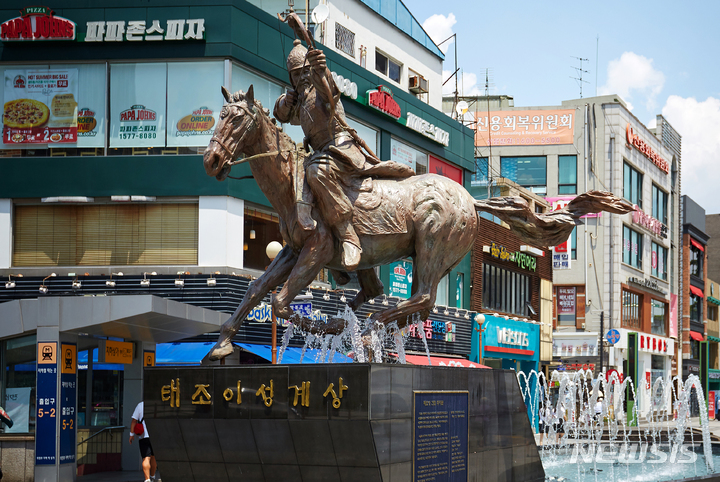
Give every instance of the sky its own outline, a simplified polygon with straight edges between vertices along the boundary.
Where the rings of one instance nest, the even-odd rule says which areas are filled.
[[[465,0],[403,0],[408,8],[437,44],[456,33],[458,62],[462,74],[457,85],[461,95],[485,95],[485,71],[490,73],[490,95],[512,95],[516,106],[559,106],[563,100],[580,98],[579,68],[583,69],[582,97],[609,94],[619,94],[636,117],[648,127],[654,127],[656,114],[662,114],[682,136],[682,194],[688,195],[710,214],[720,213],[720,196],[714,194],[720,185],[720,32],[717,23],[720,13],[720,1],[669,2],[665,0],[621,2],[586,2],[519,0],[512,2]],[[443,79],[447,79],[454,70],[455,45],[451,39],[440,47],[446,52]],[[453,79],[444,86],[444,93],[453,93],[455,84]]]

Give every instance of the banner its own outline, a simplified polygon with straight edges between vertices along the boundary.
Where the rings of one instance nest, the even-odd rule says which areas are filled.
[[[21,387],[19,388],[6,388],[4,408],[13,421],[13,427],[4,426],[4,433],[29,433],[29,419],[31,387]]]
[[[167,147],[196,146],[207,146],[214,132],[224,100],[219,87],[223,81],[223,62],[202,62],[202,75],[198,75],[198,62],[168,63],[168,97],[167,110],[168,114],[167,131]],[[187,81],[193,79],[191,83]]]
[[[389,296],[395,296],[404,299],[408,299],[411,293],[412,277],[412,273],[413,267],[411,262],[407,261],[399,261],[389,265],[390,271],[390,279]]]
[[[492,145],[549,145],[572,144],[573,140],[575,113],[575,109],[565,110],[530,110],[494,111],[487,114],[479,112],[475,113],[477,124],[475,143],[476,147],[480,147]]]
[[[140,63],[138,64],[115,64],[111,66],[110,121],[110,148],[147,147],[165,147],[166,77],[166,63]]]
[[[78,82],[78,69],[58,69],[56,70],[6,70],[4,74],[4,93],[3,144],[39,144],[72,143],[77,142]]]

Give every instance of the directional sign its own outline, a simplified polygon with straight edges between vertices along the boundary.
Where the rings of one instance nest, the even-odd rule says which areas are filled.
[[[620,339],[620,334],[618,330],[614,329],[611,330],[610,329],[606,335],[606,339],[613,345],[617,343]]]

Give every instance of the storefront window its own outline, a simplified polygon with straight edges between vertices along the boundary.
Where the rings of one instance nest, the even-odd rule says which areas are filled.
[[[660,355],[651,355],[651,386],[654,386],[655,380],[659,378],[663,378],[665,375],[665,357]]]
[[[622,327],[630,329],[640,329],[642,316],[642,296],[638,294],[624,290],[622,292]]]
[[[208,145],[219,117],[224,101],[220,88],[224,75],[224,64],[220,61],[213,62],[173,62],[167,64],[167,147],[200,147],[204,148]],[[198,75],[198,71],[202,71],[202,75]]]
[[[266,253],[267,245],[274,240],[284,245],[280,231],[278,215],[258,209],[246,208],[245,211],[244,234],[244,252],[243,263],[245,268],[261,270],[266,270],[271,262]]]
[[[662,336],[666,336],[666,304],[656,300],[651,300],[652,319],[651,320],[651,333]]]
[[[489,309],[521,316],[527,316],[529,311],[528,307],[531,301],[530,282],[530,278],[525,275],[489,264],[483,264],[483,282],[482,286],[483,296],[483,308]]]
[[[122,411],[123,406],[122,401],[123,397],[124,375],[123,364],[98,363],[98,352],[96,347],[93,351],[93,360],[92,371],[89,370],[88,359],[88,350],[78,352],[78,418],[77,422],[79,426],[117,426],[123,424]],[[88,388],[88,376],[92,372],[92,383],[90,393],[91,397],[89,411],[87,402]]]
[[[652,260],[651,259],[652,267],[652,276],[654,276],[667,281],[667,270],[666,272],[668,249],[654,242],[653,241],[651,245],[652,249],[652,254],[651,252]]]
[[[642,208],[642,189],[643,175],[638,171],[626,162],[624,164],[624,188],[623,195],[625,199],[641,208]]]
[[[428,155],[425,153],[416,149],[409,145],[394,138],[391,138],[391,160],[408,166],[414,170],[418,174],[423,174],[427,172],[428,160]]]
[[[544,195],[547,193],[546,182],[546,156],[529,156],[527,157],[501,157],[501,176],[509,179],[524,187],[528,188],[534,193]]]
[[[359,136],[364,140],[367,145],[375,154],[379,156],[378,147],[378,138],[379,132],[375,129],[350,117],[346,117],[346,119],[348,126],[356,130]]]
[[[487,186],[489,179],[489,169],[488,158],[484,157],[485,158],[475,158],[475,171],[471,177],[471,186],[475,187],[478,186]]]
[[[35,433],[35,399],[37,347],[35,334],[5,341],[4,360],[4,387],[5,401],[4,408],[13,420],[13,427],[4,426],[4,433]]]
[[[623,226],[623,262],[639,269],[642,269],[643,237],[642,234],[635,231],[626,226]]]
[[[690,296],[690,320],[697,322],[702,322],[703,310],[703,300],[702,298],[691,293]]]
[[[5,129],[0,150],[0,157],[69,156],[97,154],[96,150],[105,147],[106,113],[105,115],[106,89],[105,63],[101,64],[49,64],[0,67],[3,78],[2,97],[4,103],[23,98],[29,98],[44,103],[48,109],[48,118],[45,124],[35,129],[39,135],[22,135],[14,136]],[[53,76],[60,74],[68,76],[68,86],[57,92],[45,93],[46,89],[33,91],[29,88],[14,88],[19,83],[27,83],[29,74]],[[66,132],[61,135],[53,135],[56,130]],[[71,131],[76,127],[76,132]]]
[[[577,156],[573,155],[560,155],[558,158],[558,194],[577,194]]]

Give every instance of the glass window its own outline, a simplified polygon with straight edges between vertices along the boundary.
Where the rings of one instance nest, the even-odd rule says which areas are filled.
[[[475,171],[471,177],[471,186],[487,186],[489,179],[488,173],[489,169],[488,162],[488,158],[475,158]]]
[[[662,336],[666,336],[666,303],[661,302],[656,300],[651,300],[651,333]]]
[[[66,105],[72,108],[72,115],[59,118],[53,114],[45,126],[63,128],[73,124],[73,120],[68,118],[77,114],[77,139],[70,142],[64,137],[61,142],[49,144],[44,135],[37,143],[30,143],[26,137],[19,143],[9,142],[7,129],[0,145],[0,157],[52,156],[82,155],[86,153],[96,155],[96,148],[103,148],[105,144],[106,114],[105,108],[107,95],[106,90],[106,72],[105,64],[63,64],[23,66],[0,66],[0,74],[3,80],[2,91],[3,103],[20,98],[32,98],[42,101],[51,109],[53,100],[42,100],[48,95],[42,94],[36,95],[23,93],[24,89],[12,88],[16,80],[27,79],[28,72],[47,71],[57,72],[62,71],[70,74],[69,83],[72,97]]]
[[[366,143],[369,148],[377,155],[379,155],[377,145],[378,147],[378,131],[350,117],[346,117],[347,124],[352,128],[356,130],[358,134]]]
[[[449,279],[449,275],[445,275],[440,281],[438,285],[435,305],[442,306],[448,306],[448,297]]]
[[[571,257],[572,261],[577,259],[577,227],[575,227],[572,232],[569,238],[569,241],[571,245],[570,247]]]
[[[697,277],[702,278],[703,276],[703,270],[704,252],[691,244],[690,249],[690,274]]]
[[[667,281],[667,263],[668,249],[654,242],[651,243],[652,250],[651,255],[652,271],[651,275]]]
[[[249,208],[245,208],[244,235],[244,254],[243,258],[244,268],[262,270],[266,270],[271,262],[266,253],[267,246],[271,241],[276,241],[284,245],[280,231],[279,218],[277,214],[271,213],[261,210]]]
[[[642,187],[643,175],[629,164],[625,161],[624,166],[624,190],[623,195],[625,199],[641,208],[642,208]]]
[[[712,321],[718,321],[718,307],[716,306],[711,306],[708,302],[707,311],[707,318]]]
[[[623,262],[639,269],[642,269],[643,238],[642,234],[635,231],[626,226],[623,226]]]
[[[167,147],[176,147],[192,146],[203,147],[207,146],[211,138],[219,118],[220,111],[224,103],[224,99],[218,86],[222,85],[224,76],[224,66],[222,61],[214,62],[173,62],[167,64]],[[198,70],[202,70],[202,75],[198,75]]]
[[[376,51],[375,60],[376,58],[376,70],[384,75],[388,77],[392,80],[398,83],[400,82],[401,72],[402,68],[401,65],[378,51]]]
[[[702,322],[703,312],[703,298],[702,298],[691,293],[690,296],[690,320],[697,322]]]
[[[409,166],[418,174],[423,174],[427,172],[428,158],[428,154],[418,150],[405,143],[391,137],[391,160]]]
[[[483,308],[494,310],[499,312],[508,313],[521,316],[529,316],[529,311],[528,306],[531,300],[530,279],[527,275],[508,270],[487,263],[483,265],[483,277],[482,290]]]
[[[690,340],[691,350],[691,358],[696,360],[700,358],[700,342],[696,340],[692,339]]]
[[[4,343],[5,347],[4,356],[4,380],[5,403],[4,408],[10,416],[14,423],[12,428],[4,427],[4,433],[22,433],[35,432],[35,411],[36,361],[37,346],[35,334],[8,340]]]
[[[509,179],[524,187],[529,189],[534,193],[546,195],[546,156],[534,156],[532,157],[501,157],[501,176]]]
[[[464,308],[463,303],[464,279],[464,273],[457,273],[456,280],[456,301],[455,306],[458,308]]]
[[[668,194],[660,189],[658,186],[653,183],[652,188],[652,216],[661,222],[666,225],[668,224],[667,208],[668,200]]]
[[[558,158],[558,194],[577,194],[577,156],[573,155],[560,155]]]
[[[623,290],[622,293],[622,327],[630,329],[641,329],[642,305],[642,299],[641,295],[629,291]]]
[[[124,374],[123,365],[107,363],[98,363],[98,348],[92,349],[93,362],[92,371],[88,370],[88,349],[78,353],[78,414],[77,423],[81,426],[117,426],[123,424],[122,407],[124,380]],[[88,374],[92,372],[91,389],[91,398],[88,411],[87,394]]]
[[[130,63],[126,64],[110,64],[110,148],[132,148],[132,154],[139,154],[148,148],[165,146],[166,131],[167,67],[166,63]],[[115,151],[116,155],[127,153]]]

